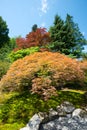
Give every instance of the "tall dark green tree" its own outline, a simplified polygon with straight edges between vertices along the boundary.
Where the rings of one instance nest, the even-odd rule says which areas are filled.
[[[73,51],[71,51],[72,49],[75,45],[75,38],[73,34],[73,30],[71,25],[69,24],[67,20],[64,22],[64,26],[63,31],[65,32],[63,38],[64,39],[62,39],[65,44],[63,45],[65,45],[63,49],[62,47],[62,53],[64,53],[68,55]]]
[[[67,38],[66,43],[69,44],[70,42],[71,49],[70,50],[70,54],[71,52],[74,56],[77,55],[75,56],[80,57],[82,54],[83,48],[84,50],[84,46],[85,44],[86,46],[87,42],[82,33],[81,33],[77,23],[76,24],[73,20],[73,17],[68,14],[67,14],[66,18],[65,25],[69,30],[68,32],[67,30],[66,36]]]
[[[51,42],[53,42],[49,45],[50,49],[55,50],[53,51],[58,51],[62,52],[63,47],[64,49],[65,44],[63,40],[65,36],[64,26],[64,22],[61,18],[60,16],[56,15],[55,18],[54,22],[54,26],[51,26],[49,32],[50,32]]]
[[[0,49],[3,45],[3,44],[7,43],[9,40],[9,35],[8,37],[9,30],[6,23],[2,18],[0,15]]]
[[[52,44],[51,42],[50,47],[52,50],[59,51],[62,53],[68,54],[66,55],[72,54],[73,56],[80,57],[83,49],[84,49],[84,45],[86,44],[86,41],[84,37],[80,31],[79,26],[78,28],[78,24],[74,23],[73,18],[73,17],[68,14],[67,13],[66,20],[64,21],[59,17],[61,16],[56,15],[54,21],[54,26],[50,27],[50,31],[49,29],[51,40],[52,38]]]

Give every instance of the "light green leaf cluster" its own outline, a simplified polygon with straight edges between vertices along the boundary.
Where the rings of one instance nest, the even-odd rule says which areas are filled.
[[[19,50],[15,52],[13,51],[10,53],[8,57],[10,60],[12,62],[16,61],[18,59],[22,58],[26,56],[34,53],[34,52],[38,52],[39,51],[39,47],[29,47],[31,48],[23,49]]]

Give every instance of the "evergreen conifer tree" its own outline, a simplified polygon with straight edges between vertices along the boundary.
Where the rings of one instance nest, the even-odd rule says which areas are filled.
[[[85,43],[86,45],[86,40],[80,31],[80,30],[77,23],[74,23],[73,18],[73,17],[68,14],[67,13],[66,20],[64,21],[59,17],[61,16],[56,15],[54,21],[54,26],[51,26],[49,32],[50,32],[51,42],[52,42],[49,46],[50,49],[54,51],[58,51],[62,53],[65,53],[66,55],[70,55],[70,54],[74,56],[79,57],[82,55],[82,51],[84,48]]]

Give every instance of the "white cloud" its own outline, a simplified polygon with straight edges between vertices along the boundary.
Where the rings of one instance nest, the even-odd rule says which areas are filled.
[[[44,21],[41,25],[41,27],[45,27],[46,23]]]
[[[42,4],[41,11],[44,13],[46,13],[48,9],[48,5],[47,0],[42,0]]]
[[[39,8],[40,13],[39,11],[39,13],[41,17],[43,13],[47,13],[48,7],[48,1],[46,0],[41,0],[41,8]]]

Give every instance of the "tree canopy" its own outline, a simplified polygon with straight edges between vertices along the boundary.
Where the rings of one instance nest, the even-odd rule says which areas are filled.
[[[22,49],[28,48],[34,46],[41,46],[39,47],[44,46],[49,42],[50,39],[49,34],[46,30],[46,28],[37,28],[36,31],[33,31],[26,35],[26,38],[17,38],[16,41],[18,48],[17,50]]]
[[[3,44],[7,43],[9,40],[9,35],[8,37],[9,30],[6,23],[2,18],[0,15],[0,49],[3,45]]]
[[[34,24],[32,27],[32,32],[35,32],[36,31],[38,27],[37,24]]]
[[[80,31],[79,26],[78,28],[78,24],[73,21],[73,17],[68,14],[67,13],[66,19],[65,21],[61,19],[61,17],[57,15],[55,17],[54,21],[54,25],[50,27],[49,32],[50,32],[51,42],[52,42],[50,46],[51,49],[57,51],[67,54],[67,55],[72,54],[74,55],[72,56],[80,57],[83,49],[84,49],[84,45],[86,44],[86,40]]]

